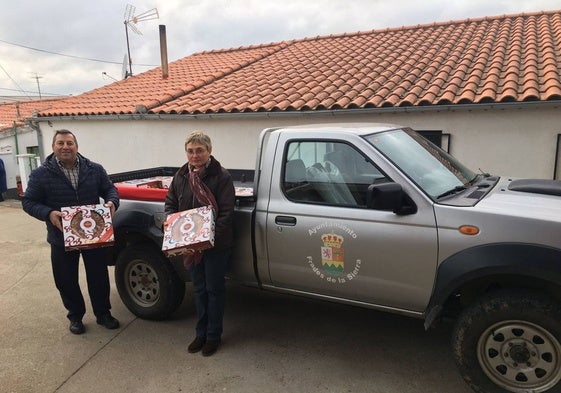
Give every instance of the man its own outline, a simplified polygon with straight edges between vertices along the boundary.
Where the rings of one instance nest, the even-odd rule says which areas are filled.
[[[7,190],[7,179],[6,172],[3,160],[0,157],[0,201],[4,201],[4,199],[3,195]]]
[[[67,317],[70,321],[70,331],[74,334],[81,334],[86,331],[82,319],[86,311],[84,299],[79,284],[79,259],[81,254],[84,262],[90,299],[97,323],[109,329],[119,328],[119,322],[110,314],[110,288],[107,264],[108,252],[107,248],[65,251],[60,208],[67,206],[98,204],[101,196],[113,215],[119,204],[118,192],[102,166],[91,161],[78,153],[78,143],[73,133],[67,130],[57,130],[53,138],[52,147],[53,153],[48,156],[43,164],[31,172],[27,188],[22,198],[22,205],[25,212],[47,224],[47,240],[51,247],[51,260],[54,279],[64,305],[68,312]]]

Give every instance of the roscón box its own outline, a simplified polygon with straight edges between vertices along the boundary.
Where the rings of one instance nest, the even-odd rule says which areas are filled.
[[[114,244],[114,235],[111,216],[110,209],[102,204],[89,205],[65,207],[61,208],[64,242],[66,250],[79,250],[110,246]]]
[[[214,234],[215,228],[213,211],[211,206],[205,206],[171,214],[168,218],[163,240],[162,249],[165,255],[169,257],[188,253],[190,251],[199,251],[214,247]]]

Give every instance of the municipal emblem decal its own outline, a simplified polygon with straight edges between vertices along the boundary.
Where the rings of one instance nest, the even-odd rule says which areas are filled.
[[[351,261],[346,268],[345,263],[345,254],[343,245],[345,242],[345,235],[351,239],[355,239],[359,236],[353,230],[339,223],[324,223],[308,230],[309,236],[320,239],[322,244],[318,246],[321,258],[321,267],[317,266],[313,256],[308,256],[306,261],[317,277],[328,282],[342,284],[349,282],[358,276],[361,264],[361,260]],[[319,230],[327,228],[332,229],[326,233],[319,232]]]
[[[322,265],[323,269],[329,274],[336,276],[342,275],[344,271],[344,250],[342,246],[344,239],[342,236],[334,234],[325,234],[321,236],[323,243],[323,247],[321,247]]]

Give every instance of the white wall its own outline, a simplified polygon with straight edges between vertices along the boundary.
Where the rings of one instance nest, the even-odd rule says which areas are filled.
[[[0,157],[3,161],[5,167],[7,182],[7,189],[16,188],[16,183],[17,165],[11,152],[0,152]]]
[[[16,188],[16,176],[20,175],[18,163],[16,155],[27,153],[27,147],[38,146],[38,140],[37,133],[28,127],[18,127],[17,144],[13,130],[5,131],[0,135],[0,154],[5,163],[7,178],[7,183],[8,189]]]
[[[472,170],[480,170],[494,174],[519,177],[552,178],[557,137],[561,132],[561,111],[557,108],[546,108],[478,110],[474,111],[438,111],[339,115],[312,115],[300,114],[288,115],[239,116],[210,118],[171,120],[123,120],[51,121],[51,127],[45,122],[40,122],[45,148],[49,154],[54,129],[67,128],[74,132],[78,139],[79,151],[90,159],[102,163],[109,173],[114,173],[157,166],[179,166],[185,163],[184,138],[193,130],[200,130],[209,134],[213,141],[213,154],[226,168],[251,169],[255,166],[255,154],[260,131],[268,127],[303,124],[363,121],[400,124],[418,130],[440,130],[451,135],[450,152]]]

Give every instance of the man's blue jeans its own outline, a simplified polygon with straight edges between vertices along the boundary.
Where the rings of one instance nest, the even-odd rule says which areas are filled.
[[[221,338],[223,327],[223,320],[225,304],[225,276],[227,269],[230,253],[230,249],[222,250],[209,249],[205,251],[201,263],[190,265],[189,269],[195,292],[195,301],[198,318],[196,329],[196,337],[206,337],[207,340],[217,340]]]

